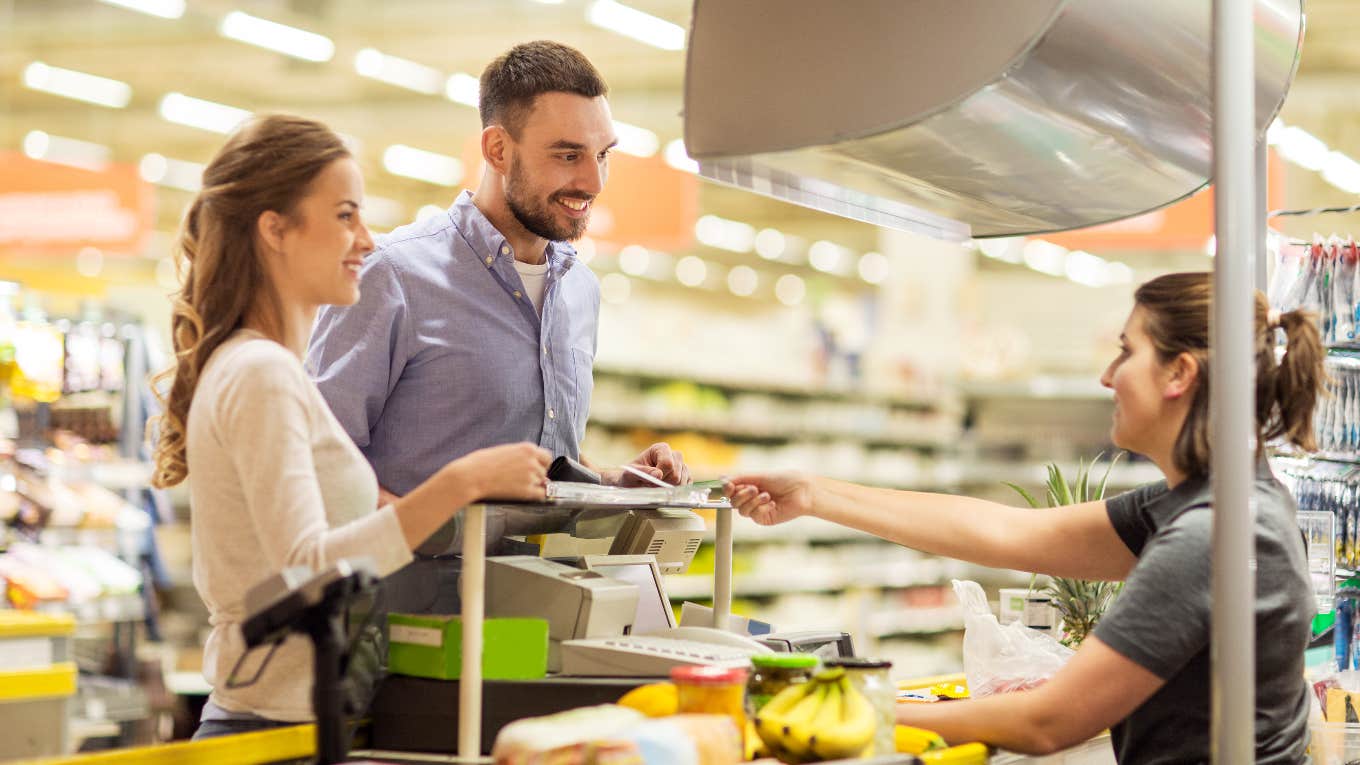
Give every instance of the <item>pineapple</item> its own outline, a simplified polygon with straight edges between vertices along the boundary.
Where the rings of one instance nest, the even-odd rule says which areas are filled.
[[[1071,648],[1077,648],[1091,632],[1113,599],[1122,588],[1122,583],[1094,581],[1054,577],[1044,591],[1054,602],[1061,618],[1064,635],[1061,642]],[[1119,458],[1118,453],[1110,462],[1099,485],[1091,483],[1089,475],[1103,453],[1088,464],[1079,461],[1076,480],[1069,484],[1056,463],[1047,465],[1048,477],[1046,491],[1049,507],[1057,507],[1103,499],[1110,472]],[[1023,488],[1013,483],[1004,483],[1019,493],[1032,508],[1042,507],[1036,498]],[[1034,590],[1035,578],[1031,577],[1030,589]]]

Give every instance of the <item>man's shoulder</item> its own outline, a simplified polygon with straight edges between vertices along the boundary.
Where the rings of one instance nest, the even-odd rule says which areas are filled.
[[[388,233],[375,236],[375,249],[369,258],[376,262],[385,262],[404,271],[406,266],[418,265],[435,261],[452,259],[455,253],[464,243],[450,216],[446,212],[397,227]]]

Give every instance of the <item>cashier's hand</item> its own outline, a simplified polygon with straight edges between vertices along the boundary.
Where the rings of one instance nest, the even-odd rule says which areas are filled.
[[[678,486],[688,484],[691,479],[691,473],[680,452],[672,449],[667,443],[654,443],[630,462],[631,466],[665,482]],[[654,485],[637,476],[622,470],[607,470],[601,472],[602,483],[627,487],[650,487]]]
[[[544,500],[547,483],[546,473],[552,458],[549,452],[531,443],[521,442],[475,450],[455,462],[477,483],[479,498],[511,500]]]
[[[775,525],[812,512],[812,492],[811,479],[801,472],[738,475],[724,480],[724,491],[732,505],[743,516],[750,518],[760,525]]]

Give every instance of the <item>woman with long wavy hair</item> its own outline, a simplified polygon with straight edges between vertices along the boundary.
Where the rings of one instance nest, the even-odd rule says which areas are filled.
[[[374,244],[362,219],[363,181],[357,165],[339,136],[318,122],[291,116],[264,116],[240,126],[212,160],[183,223],[179,243],[183,284],[173,303],[172,330],[175,359],[162,415],[153,425],[156,440],[154,485],[168,488],[192,476],[190,491],[194,583],[210,612],[211,632],[204,649],[204,675],[214,687],[196,738],[311,720],[310,647],[300,635],[288,638],[253,685],[229,688],[225,681],[235,667],[240,677],[252,677],[257,667],[247,660],[238,624],[245,618],[243,596],[251,586],[290,565],[320,570],[341,558],[367,556],[384,576],[405,565],[416,547],[464,506],[483,497],[535,500],[544,496],[549,455],[534,444],[520,443],[481,450],[449,463],[415,491],[379,509],[375,473],[326,406],[301,362],[317,309],[326,304],[352,305],[358,297],[360,267]]]

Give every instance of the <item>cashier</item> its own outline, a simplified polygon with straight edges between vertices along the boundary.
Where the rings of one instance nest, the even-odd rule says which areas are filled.
[[[616,136],[602,76],[580,51],[555,42],[538,41],[516,46],[487,66],[480,79],[481,153],[486,167],[475,192],[465,190],[445,212],[398,228],[382,238],[363,267],[361,296],[356,305],[323,309],[309,346],[308,366],[335,416],[376,471],[385,499],[406,494],[450,459],[483,447],[525,439],[557,455],[578,458],[592,392],[600,295],[598,281],[569,244],[584,235],[597,197],[604,189]],[[448,566],[422,573],[406,572],[391,594],[408,602],[391,604],[409,610],[447,609],[456,595],[451,580],[437,585],[429,577],[451,575]],[[690,475],[679,452],[657,443],[633,459],[637,468],[667,482],[686,483]],[[600,470],[606,484],[641,481],[619,469]],[[427,591],[404,599],[402,587]]]
[[[1048,511],[1020,509],[971,498],[870,488],[797,473],[733,477],[726,488],[741,513],[766,526],[810,514],[869,532],[912,548],[995,567],[1026,570],[1057,576],[1126,583],[1095,630],[1061,671],[1039,687],[967,701],[898,707],[898,722],[939,731],[949,742],[980,741],[1017,752],[1043,754],[1069,747],[1111,728],[1119,763],[1205,763],[1210,757],[1211,501],[1208,358],[1211,276],[1202,272],[1162,276],[1141,286],[1121,336],[1119,352],[1100,380],[1114,394],[1113,443],[1151,459],[1166,479],[1109,499]],[[1293,499],[1259,453],[1255,471],[1255,763],[1305,763],[1309,701],[1303,663],[1315,606]],[[1312,413],[1324,380],[1323,352],[1314,316],[1301,312],[1274,313],[1259,292],[1255,296],[1256,443],[1280,438],[1306,450],[1315,449]],[[1277,364],[1274,340],[1279,329],[1287,339],[1286,352]]]

